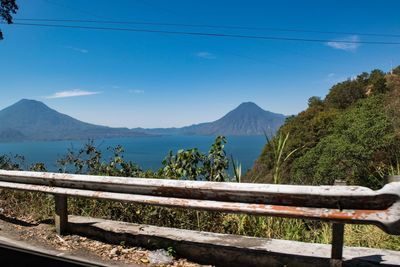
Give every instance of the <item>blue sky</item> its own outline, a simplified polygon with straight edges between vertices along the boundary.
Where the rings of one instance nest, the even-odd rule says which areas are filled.
[[[51,107],[84,121],[111,126],[142,127],[160,127],[179,126],[215,120],[244,101],[253,101],[263,108],[278,113],[295,114],[306,108],[308,98],[313,95],[324,97],[333,83],[376,68],[388,71],[391,65],[400,65],[400,45],[338,44],[334,40],[378,41],[400,42],[400,38],[388,37],[374,37],[355,34],[337,34],[282,32],[266,30],[250,30],[178,27],[165,26],[87,24],[96,26],[206,32],[331,40],[330,44],[289,41],[256,40],[214,37],[170,35],[147,33],[0,25],[5,37],[0,43],[0,109],[23,98],[36,99],[44,102]],[[318,31],[400,34],[400,1],[329,1],[183,0],[118,0],[114,1],[96,0],[19,0],[20,9],[15,18],[77,19],[158,22],[169,23],[225,25],[313,30]]]

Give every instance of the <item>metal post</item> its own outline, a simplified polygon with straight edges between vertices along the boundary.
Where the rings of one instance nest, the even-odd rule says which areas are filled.
[[[64,235],[67,231],[68,219],[67,200],[67,196],[65,195],[55,195],[55,222],[56,232],[60,235]]]
[[[333,223],[332,226],[332,245],[331,252],[330,267],[342,267],[343,250],[344,240],[344,224],[340,223]],[[346,181],[344,180],[335,180],[334,185],[337,186],[344,186],[346,185]]]
[[[341,267],[342,265],[343,250],[344,236],[344,224],[338,223],[333,223],[332,228],[332,246],[330,263],[330,267]]]

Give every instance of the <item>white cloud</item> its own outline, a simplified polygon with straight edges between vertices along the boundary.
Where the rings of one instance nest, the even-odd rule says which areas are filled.
[[[86,96],[99,94],[102,92],[88,91],[77,89],[73,89],[75,90],[70,90],[57,92],[52,95],[46,97],[47,99],[64,98],[71,97]]]
[[[312,83],[319,84],[323,84],[327,83],[329,84],[333,84],[346,80],[346,79],[343,75],[336,73],[332,72],[327,74],[324,77],[318,80],[312,82]]]
[[[144,90],[132,89],[128,91],[131,93],[138,94],[143,94],[144,92]]]
[[[88,53],[89,51],[89,50],[82,48],[70,46],[65,46],[65,48],[78,52],[83,53]]]
[[[215,59],[216,57],[215,55],[209,52],[203,51],[201,52],[197,52],[196,55],[197,57],[205,59]]]
[[[355,35],[354,35],[344,38],[330,41],[325,44],[335,49],[347,51],[352,52],[356,51],[360,45],[360,44],[356,42],[359,42],[360,40],[359,36]],[[341,41],[345,41],[346,42],[341,42]]]
[[[341,78],[339,77],[334,73],[330,73],[325,77],[326,78],[322,81],[330,83],[335,82],[339,79]]]

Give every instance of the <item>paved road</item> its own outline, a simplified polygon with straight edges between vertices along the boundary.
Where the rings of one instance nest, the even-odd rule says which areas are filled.
[[[84,254],[78,255],[67,252],[62,252],[55,250],[29,244],[29,243],[5,237],[0,234],[0,267],[42,267],[50,266],[53,267],[76,267],[80,266],[95,267],[117,267],[115,266],[127,267],[127,265],[119,262],[114,262],[110,263]],[[134,264],[130,264],[129,267],[141,267],[138,265]]]
[[[1,266],[8,267],[25,266],[29,267],[34,266],[49,266],[66,267],[85,266],[89,266],[70,262],[63,261],[59,259],[46,257],[42,255],[38,255],[20,251],[4,248],[0,248]]]
[[[75,262],[71,261],[67,261],[64,259],[53,256],[41,254],[39,253],[21,249],[16,250],[15,248],[12,249],[4,247],[0,247],[0,251],[1,267],[11,267],[28,266],[26,267],[38,266],[42,267],[47,266],[66,267],[87,266],[99,266],[97,265],[91,265],[80,263],[76,261]]]

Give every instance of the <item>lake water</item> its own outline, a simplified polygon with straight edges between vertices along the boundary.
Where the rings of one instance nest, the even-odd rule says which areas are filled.
[[[155,170],[161,167],[161,163],[170,150],[175,152],[180,149],[198,148],[201,152],[207,152],[214,140],[214,137],[208,136],[161,136],[159,137],[146,137],[122,138],[99,140],[95,141],[96,146],[102,150],[107,158],[111,155],[107,151],[107,147],[121,145],[125,148],[124,157],[126,160],[130,160],[138,164],[143,170],[150,169]],[[25,157],[27,165],[37,162],[44,162],[50,171],[54,171],[58,170],[56,162],[61,157],[66,154],[68,149],[72,148],[77,150],[83,146],[87,141],[37,141],[35,142],[5,143],[0,143],[0,155],[6,154],[21,155]],[[242,172],[252,167],[253,163],[259,156],[266,141],[264,136],[232,136],[227,138],[228,142],[225,147],[228,158],[231,155],[242,164]]]

